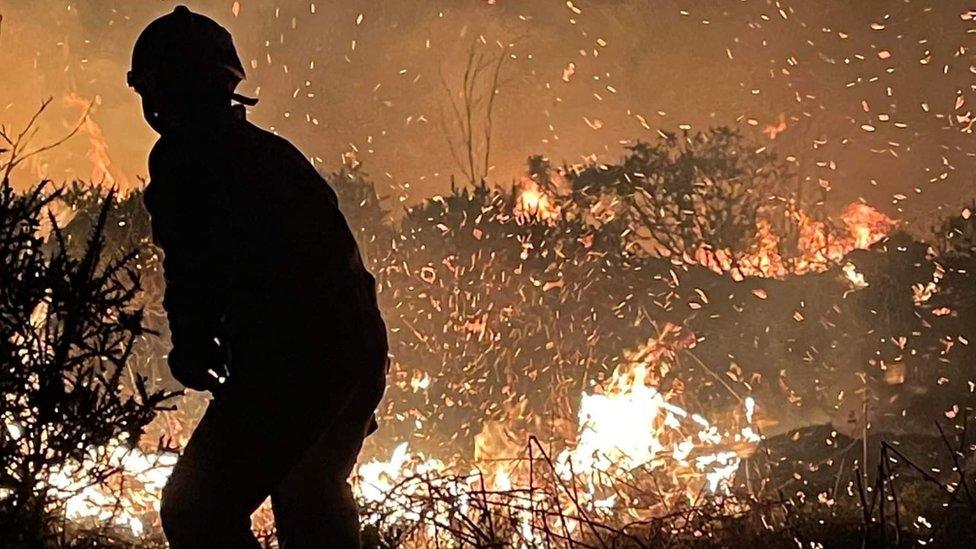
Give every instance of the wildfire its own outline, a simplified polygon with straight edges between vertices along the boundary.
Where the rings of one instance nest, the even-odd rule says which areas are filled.
[[[895,221],[867,204],[856,202],[848,205],[842,213],[841,218],[848,229],[853,240],[851,244],[854,249],[866,249],[886,236],[896,225]]]
[[[129,528],[134,536],[142,536],[146,529],[146,522],[152,524],[156,522],[159,509],[159,495],[177,460],[177,455],[173,453],[144,453],[137,449],[128,450],[117,446],[111,452],[111,461],[120,471],[104,486],[86,484],[83,463],[80,470],[56,472],[49,480],[53,488],[70,496],[65,499],[65,512],[68,519],[79,521],[91,520],[101,524],[112,523]]]
[[[886,237],[897,224],[894,220],[870,206],[862,203],[851,203],[843,211],[840,217],[844,229],[840,231],[834,231],[825,223],[812,218],[802,211],[797,214],[798,233],[794,245],[796,252],[785,258],[781,249],[788,242],[776,232],[769,221],[761,218],[757,223],[755,243],[750,251],[738,258],[727,250],[714,250],[704,246],[698,249],[694,257],[685,260],[705,266],[719,273],[729,272],[738,279],[748,277],[777,278],[825,271],[856,249],[866,249]]]
[[[560,209],[553,201],[552,197],[545,191],[535,179],[526,176],[521,179],[520,189],[518,194],[514,213],[519,222],[537,221],[546,222],[553,221],[560,215]]]
[[[387,525],[411,523],[426,541],[438,541],[438,531],[462,519],[457,514],[476,522],[478,513],[489,507],[504,508],[512,526],[511,545],[524,547],[540,541],[540,532],[563,528],[569,536],[581,528],[582,517],[589,513],[640,518],[654,517],[682,498],[689,502],[703,489],[714,494],[727,492],[741,462],[761,439],[753,424],[756,402],[750,397],[744,399],[740,427],[723,429],[699,414],[689,412],[673,402],[672,396],[657,386],[678,349],[693,346],[694,338],[671,325],[627,359],[597,393],[581,393],[576,438],[552,460],[533,457],[532,440],[523,445],[521,455],[497,457],[484,449],[492,445],[481,439],[473,469],[459,473],[442,461],[412,454],[406,442],[397,446],[388,460],[375,460],[362,464],[355,472],[355,491],[368,511],[366,518],[370,523]],[[490,438],[506,438],[493,447],[512,449],[504,425],[493,424],[483,434]],[[548,481],[564,486],[564,490],[547,490]]]
[[[107,186],[124,190],[128,190],[128,179],[118,166],[113,163],[108,152],[108,145],[102,128],[89,113],[82,122],[82,127],[89,136],[89,150],[86,157],[92,162],[92,169],[91,180],[103,183]],[[80,108],[84,111],[89,108],[89,101],[83,98],[73,91],[69,91],[63,99],[65,106]]]
[[[727,494],[743,458],[752,453],[760,438],[753,422],[757,403],[750,397],[743,399],[741,412],[724,427],[676,403],[681,391],[664,390],[661,386],[679,352],[695,346],[694,335],[670,323],[640,348],[628,354],[605,383],[580,395],[575,433],[557,455],[549,457],[531,434],[508,423],[488,423],[470,465],[450,464],[440,459],[411,453],[407,442],[398,444],[388,459],[364,462],[354,471],[354,493],[365,511],[364,520],[371,525],[410,529],[421,545],[455,538],[441,535],[465,520],[476,524],[484,516],[508,516],[512,546],[527,547],[543,542],[543,533],[561,527],[565,536],[582,536],[586,516],[599,515],[609,520],[654,518],[682,502],[690,503],[703,491],[713,494]],[[91,484],[84,464],[75,464],[52,474],[48,484],[62,496],[67,517],[78,522],[111,523],[130,530],[133,536],[142,536],[157,519],[160,492],[176,460],[176,454],[127,450],[118,445],[92,450],[109,453],[118,472],[102,484]],[[257,513],[257,525],[268,512],[267,508]]]
[[[388,458],[365,461],[354,471],[353,490],[364,511],[363,520],[384,530],[410,529],[424,543],[459,539],[441,533],[505,517],[510,546],[524,547],[542,544],[542,533],[557,530],[570,539],[582,533],[588,516],[599,515],[609,522],[629,520],[642,521],[663,515],[677,506],[690,504],[701,494],[728,495],[742,462],[762,439],[754,422],[757,404],[752,397],[741,398],[737,411],[710,419],[684,402],[680,383],[664,386],[679,353],[695,347],[694,334],[670,324],[636,350],[628,352],[606,381],[579,393],[574,415],[565,413],[552,448],[543,449],[532,426],[513,421],[485,421],[470,460],[429,456],[411,451],[408,441],[397,444]],[[825,271],[855,249],[866,249],[890,233],[896,222],[869,206],[855,202],[843,210],[840,230],[801,211],[796,213],[794,252],[784,257],[785,239],[767,219],[758,220],[752,249],[738,257],[728,250],[701,249],[683,260],[738,277],[782,278],[791,275]],[[160,492],[177,458],[173,453],[101,448],[99,452],[109,452],[119,472],[102,485],[87,484],[84,463],[55,473],[49,482],[62,495],[69,520],[111,522],[141,536],[158,515]],[[526,175],[515,192],[513,212],[516,223],[555,223],[563,213],[555,190]],[[111,160],[101,127],[89,115],[82,126],[90,137],[88,157],[93,165],[92,178],[114,186],[128,184]],[[435,381],[425,370],[413,369],[407,383],[413,394],[426,392]],[[481,340],[490,334],[487,315],[468,317],[462,329]],[[849,263],[842,270],[856,288],[868,283]],[[427,266],[419,270],[419,278],[430,285],[437,281],[437,270]],[[87,107],[87,101],[71,92],[64,98],[67,105]],[[917,288],[917,300],[928,299],[940,275],[936,273],[932,287]],[[257,513],[257,523],[271,525],[267,506]],[[521,417],[523,410],[514,410],[512,418]]]

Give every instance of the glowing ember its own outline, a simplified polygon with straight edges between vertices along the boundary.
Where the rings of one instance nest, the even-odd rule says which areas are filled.
[[[917,283],[912,286],[913,300],[916,305],[921,305],[929,301],[933,295],[939,292],[939,284],[945,276],[945,270],[940,264],[935,263],[931,280],[924,283]]]

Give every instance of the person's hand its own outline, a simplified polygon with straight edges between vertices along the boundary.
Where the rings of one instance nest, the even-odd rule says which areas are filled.
[[[168,361],[172,375],[176,380],[189,389],[214,392],[222,386],[219,377],[223,375],[226,370],[226,353],[217,342],[211,338],[206,338],[189,344],[185,343],[174,346],[169,355]]]

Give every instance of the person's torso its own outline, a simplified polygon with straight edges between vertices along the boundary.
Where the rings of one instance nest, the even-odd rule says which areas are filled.
[[[226,280],[226,330],[239,346],[300,343],[316,337],[314,344],[329,347],[367,334],[373,339],[386,334],[376,304],[374,280],[365,268],[353,236],[338,206],[335,193],[296,148],[286,141],[243,120],[209,132],[183,136],[180,142],[162,144],[185,152],[182,182],[162,182],[176,188],[156,189],[157,193],[186,193],[185,200],[194,200],[193,193],[200,193],[200,199],[211,205],[212,223],[206,224],[214,253],[223,255],[216,263],[224,267],[220,276]]]

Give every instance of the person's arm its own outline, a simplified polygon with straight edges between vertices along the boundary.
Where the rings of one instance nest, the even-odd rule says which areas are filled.
[[[149,167],[151,182],[146,194],[146,205],[151,217],[153,237],[164,253],[163,269],[166,285],[163,304],[168,316],[172,345],[168,360],[173,377],[187,387],[196,390],[214,390],[219,384],[215,374],[224,375],[226,364],[226,353],[216,341],[225,305],[224,292],[226,288],[224,254],[220,247],[229,243],[220,241],[220,204],[215,201],[218,182],[204,180],[201,173],[191,161],[154,150]]]

